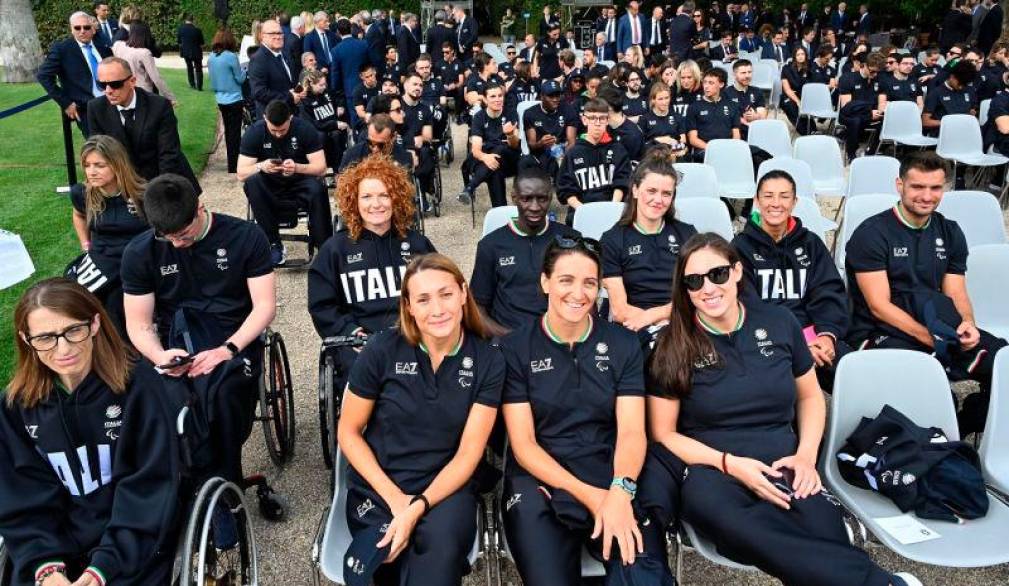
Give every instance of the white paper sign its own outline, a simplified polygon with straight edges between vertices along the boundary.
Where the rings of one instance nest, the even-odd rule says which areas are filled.
[[[940,538],[941,536],[938,532],[926,526],[915,517],[909,514],[899,516],[876,518],[874,520],[880,527],[904,545],[917,543]]]
[[[34,273],[35,268],[29,255],[20,237],[16,234],[0,229],[0,291],[26,279]]]

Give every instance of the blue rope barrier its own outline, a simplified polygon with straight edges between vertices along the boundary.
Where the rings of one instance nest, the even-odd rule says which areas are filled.
[[[49,101],[49,97],[45,95],[6,110],[0,111],[0,120],[14,115],[46,102]]]

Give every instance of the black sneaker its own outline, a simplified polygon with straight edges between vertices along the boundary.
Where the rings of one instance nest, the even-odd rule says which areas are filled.
[[[271,261],[274,266],[283,266],[286,262],[286,249],[282,243],[271,244],[270,256],[271,254]]]
[[[466,205],[470,205],[472,201],[472,194],[466,190],[464,190],[457,194],[457,199],[461,204]]]
[[[275,492],[267,485],[263,485],[257,488],[257,498],[259,502],[259,510],[264,519],[274,522],[278,522],[284,520],[286,516],[286,500]]]

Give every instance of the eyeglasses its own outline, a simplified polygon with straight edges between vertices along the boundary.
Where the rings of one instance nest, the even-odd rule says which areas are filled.
[[[115,90],[121,89],[132,77],[132,76],[123,79],[108,81],[96,80],[96,84],[100,90],[105,90],[107,86]]]
[[[75,25],[71,28],[76,31],[88,31],[92,29],[92,25]]]
[[[594,116],[583,115],[587,123],[604,124],[608,123],[609,119],[608,115],[604,115]]]
[[[889,59],[885,62],[889,65],[893,65],[897,63],[897,61],[892,59]]]
[[[177,242],[190,243],[195,242],[199,237],[195,235],[189,235],[181,236],[179,235],[190,231],[199,220],[199,211],[198,209],[193,218],[186,226],[186,227],[172,234],[165,234],[155,230],[154,239],[161,242]]]
[[[369,147],[372,151],[383,150],[387,147],[389,143],[381,141],[374,141],[368,138],[367,143]]]
[[[283,31],[279,31],[277,32],[266,32],[260,33],[264,36],[279,36],[283,35]]]
[[[573,237],[567,237],[559,235],[555,237],[555,244],[560,248],[564,250],[571,250],[581,248],[595,255],[600,255],[601,246],[598,240],[579,236]]]
[[[46,333],[33,336],[25,336],[24,339],[31,347],[37,351],[48,351],[56,348],[60,338],[65,339],[68,344],[76,344],[84,341],[91,335],[91,322],[81,322],[72,325],[61,332],[55,333]]]
[[[731,265],[722,265],[710,269],[707,273],[701,274],[685,274],[682,279],[684,285],[690,292],[695,292],[703,288],[705,279],[709,280],[713,285],[723,285],[728,281],[731,271]]]

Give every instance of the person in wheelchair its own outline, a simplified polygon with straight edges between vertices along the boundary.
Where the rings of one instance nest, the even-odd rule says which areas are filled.
[[[98,298],[68,279],[56,278],[38,282],[23,293],[14,310],[16,357],[13,377],[0,406],[0,533],[14,564],[12,586],[83,586],[167,584],[171,582],[180,490],[180,467],[177,437],[163,400],[165,393],[161,379],[150,365],[138,359],[109,321],[109,316]]]
[[[501,84],[490,82],[484,88],[485,107],[473,116],[469,134],[469,153],[464,165],[463,175],[468,177],[465,187],[457,196],[457,200],[467,205],[472,201],[478,186],[487,182],[492,207],[506,206],[505,186],[507,177],[514,175],[520,152],[519,148],[520,142],[517,118],[504,112],[504,96],[505,88]]]
[[[323,145],[318,132],[309,122],[294,117],[289,105],[277,99],[267,104],[263,120],[258,121],[247,130],[242,138],[237,174],[239,180],[244,182],[243,188],[256,221],[265,233],[270,244],[270,256],[275,266],[283,265],[286,260],[286,252],[280,238],[279,225],[283,202],[289,201],[301,209],[307,208],[309,236],[317,250],[333,232],[332,216],[328,194],[323,179],[327,166]]]
[[[400,129],[400,138],[402,145],[416,155],[418,163],[413,173],[419,181],[422,192],[420,199],[427,213],[432,197],[435,193],[435,157],[431,147],[434,136],[433,130],[434,114],[431,107],[421,101],[423,86],[422,78],[414,67],[410,67],[404,77],[402,103],[404,122]]]
[[[680,248],[697,231],[692,225],[676,219],[674,202],[676,189],[680,176],[673,167],[674,157],[670,148],[663,145],[650,150],[641,164],[636,167],[631,179],[631,195],[621,217],[615,226],[604,233],[601,240],[603,283],[608,293],[613,321],[621,324],[633,331],[645,330],[668,319],[671,297],[669,282]]]
[[[825,244],[818,235],[806,229],[800,220],[792,215],[796,202],[796,184],[789,173],[779,170],[772,170],[761,177],[754,200],[754,210],[741,233],[735,236],[732,243],[739,252],[748,284],[746,291],[755,293],[763,301],[788,307],[803,328],[803,333],[816,365],[816,372],[820,387],[828,392],[832,391],[834,367],[851,349],[844,341],[849,322],[847,296],[844,283]]]
[[[298,105],[299,116],[314,126],[321,136],[325,156],[326,166],[335,170],[344,154],[346,147],[349,125],[342,120],[342,107],[339,101],[334,101],[329,95],[326,75],[318,71],[303,71],[300,77],[300,84],[307,88],[306,97]]]
[[[377,333],[395,324],[401,283],[407,265],[414,256],[434,252],[435,248],[426,237],[411,228],[415,215],[413,182],[404,168],[386,156],[372,155],[343,170],[338,178],[336,196],[340,214],[346,225],[325,243],[314,260],[308,274],[308,309],[317,332],[322,338]],[[338,348],[336,356],[342,378],[334,388],[341,389],[358,353],[350,348]]]
[[[275,280],[269,245],[262,231],[250,222],[205,209],[189,183],[177,175],[164,174],[149,182],[143,206],[151,229],[135,238],[125,249],[121,268],[128,336],[138,351],[170,377],[188,376],[209,398],[208,410],[213,413],[210,440],[217,458],[210,473],[243,487],[242,447],[251,432],[263,361],[263,346],[260,337],[273,320],[276,311]],[[260,483],[261,508],[269,520],[281,520],[285,511],[268,486]]]
[[[815,364],[798,321],[787,308],[743,296],[743,266],[738,252],[719,235],[704,232],[691,238],[681,250],[673,277],[673,300],[669,326],[662,330],[647,363],[649,430],[660,466],[655,469],[655,482],[679,494],[682,518],[714,545],[719,553],[739,563],[752,565],[786,584],[814,584],[826,586],[921,586],[912,575],[891,573],[877,566],[866,552],[850,544],[842,519],[843,506],[823,488],[815,465],[826,419],[825,402],[813,371]]]
[[[102,300],[109,315],[110,320],[107,326],[116,328],[125,337],[125,316],[123,310],[123,296],[119,273],[123,249],[133,237],[147,229],[142,210],[142,202],[145,180],[136,173],[125,149],[116,139],[106,135],[94,135],[86,141],[81,150],[80,161],[85,174],[85,183],[71,186],[70,197],[73,208],[72,220],[83,254],[70,267],[67,276],[75,279]]]
[[[433,114],[433,135],[435,140],[439,141],[445,136],[448,123],[447,107],[448,99],[443,81],[433,74],[433,67],[431,55],[423,52],[415,62],[414,66],[422,81],[422,87],[421,102],[429,106]]]
[[[597,240],[558,236],[546,249],[539,283],[548,300],[546,312],[503,338],[501,344],[507,367],[502,411],[511,448],[505,459],[503,520],[507,542],[524,584],[528,586],[575,586],[581,583],[581,554],[583,547],[605,562],[608,584],[673,584],[666,557],[665,527],[676,518],[676,495],[664,485],[653,485],[650,470],[656,465],[648,453],[645,429],[645,387],[642,352],[635,334],[616,324],[593,317],[601,279],[600,251]]]
[[[390,115],[385,113],[372,115],[368,123],[366,138],[358,141],[351,147],[345,151],[339,166],[340,173],[348,167],[359,162],[368,156],[378,154],[391,157],[395,162],[411,172],[415,164],[412,154],[396,141],[397,125]]]
[[[353,539],[347,558],[366,564],[358,578],[365,584],[373,571],[375,584],[410,586],[459,586],[466,569],[466,560],[476,535],[479,488],[475,476],[498,412],[506,369],[500,351],[494,346],[458,267],[446,256],[434,253],[414,258],[404,274],[399,307],[399,326],[370,339],[351,372],[338,431],[338,442],[351,468],[348,481],[347,516]]]

